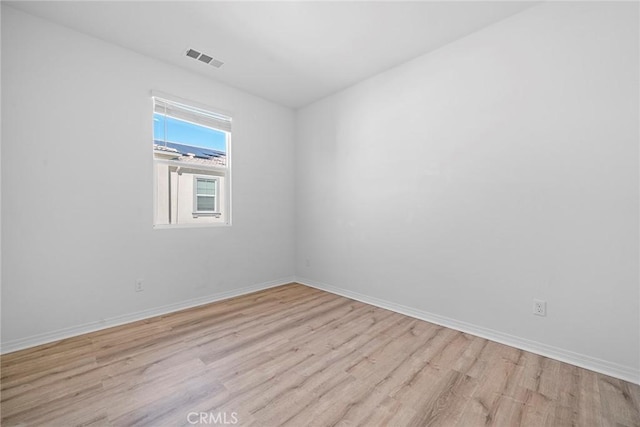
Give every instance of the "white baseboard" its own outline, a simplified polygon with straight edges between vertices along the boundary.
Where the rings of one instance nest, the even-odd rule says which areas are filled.
[[[640,384],[640,372],[637,368],[626,366],[534,341],[515,336],[491,329],[460,321],[406,306],[319,282],[297,276],[295,280],[298,283],[389,310],[415,318],[433,323],[483,338],[573,365],[624,380],[636,384]]]
[[[75,326],[2,343],[0,347],[0,354],[8,353],[88,333],[141,320],[182,310],[259,291],[270,288],[294,282],[294,277],[288,277],[261,283],[241,288],[192,299],[141,311]]]

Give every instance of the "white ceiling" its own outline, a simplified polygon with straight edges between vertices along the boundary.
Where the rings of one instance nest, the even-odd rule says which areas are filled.
[[[149,56],[180,66],[280,104],[294,108],[306,105],[360,81],[439,47],[532,6],[534,2],[481,1],[461,2],[400,2],[361,1],[357,2],[312,2],[306,1],[272,2],[133,1],[121,2],[36,1],[32,2],[7,2],[13,7]],[[225,62],[220,70],[186,57],[185,53],[188,48],[199,50]]]

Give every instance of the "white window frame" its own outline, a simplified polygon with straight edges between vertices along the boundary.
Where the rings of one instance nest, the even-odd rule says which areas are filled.
[[[206,216],[220,216],[221,214],[219,207],[219,199],[220,193],[219,189],[220,185],[220,181],[218,177],[214,176],[206,175],[194,175],[193,180],[193,217]],[[199,180],[214,181],[214,195],[212,196],[203,194],[199,194],[197,188],[197,184]],[[208,210],[198,210],[198,196],[205,197],[210,197],[214,198],[214,208],[212,211]]]
[[[219,129],[226,134],[226,167],[203,165],[187,164],[178,161],[159,159],[152,155],[153,173],[153,196],[152,223],[154,229],[198,228],[225,227],[232,226],[232,131]],[[210,171],[221,172],[223,176],[222,185],[219,177],[213,176],[217,181],[216,207],[218,211],[214,213],[206,212],[197,212],[197,216],[202,217],[207,216],[224,217],[224,221],[212,223],[173,223],[169,224],[157,223],[158,181],[156,170],[158,164],[164,164],[185,167],[202,171]],[[230,119],[236,115],[227,110],[210,106],[205,104],[170,95],[153,89],[151,93],[151,120],[155,113],[154,98],[159,98],[210,112]],[[193,210],[195,216],[197,207],[195,200]],[[153,120],[152,121],[151,135],[153,140]],[[211,178],[211,174],[204,177]]]

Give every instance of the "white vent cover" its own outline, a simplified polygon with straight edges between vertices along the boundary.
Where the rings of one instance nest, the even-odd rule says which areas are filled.
[[[188,49],[186,52],[186,56],[200,61],[206,64],[208,64],[216,68],[220,68],[224,63],[224,62],[204,53],[202,53],[193,49]]]

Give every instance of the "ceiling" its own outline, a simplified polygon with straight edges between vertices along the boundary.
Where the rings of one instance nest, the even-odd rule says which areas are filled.
[[[2,2],[21,10],[101,39],[190,70],[285,106],[295,108],[303,106],[469,34],[532,6],[535,2],[487,1],[458,2],[454,1],[430,2],[402,1],[317,2],[303,1],[273,2],[133,1],[121,2],[99,1],[36,1],[32,2]],[[184,54],[191,47],[225,62],[219,69],[190,58]]]

